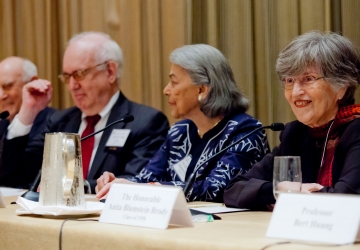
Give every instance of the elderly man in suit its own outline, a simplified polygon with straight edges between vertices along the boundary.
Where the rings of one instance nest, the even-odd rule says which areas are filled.
[[[119,90],[120,77],[123,63],[122,52],[118,44],[106,34],[97,32],[86,32],[74,36],[69,42],[63,57],[63,73],[58,77],[66,86],[71,94],[76,106],[53,114],[48,120],[45,130],[33,140],[27,143],[26,136],[21,136],[5,141],[3,163],[6,167],[17,166],[21,171],[25,185],[32,182],[41,167],[45,133],[56,132],[64,132],[79,133],[83,137],[91,132],[100,130],[109,124],[127,115],[134,115],[134,121],[129,123],[119,123],[87,140],[82,141],[84,178],[88,180],[93,192],[96,185],[96,180],[105,171],[113,172],[117,176],[125,177],[134,176],[141,170],[160,147],[166,136],[168,128],[167,118],[160,112],[152,108],[129,101]],[[24,98],[27,104],[22,106],[17,119],[24,125],[31,124],[43,100],[47,98],[47,94],[51,87],[50,83],[44,80],[32,82],[32,91],[24,91]],[[129,129],[130,133],[124,145],[106,145],[113,130]],[[24,147],[24,160],[14,158],[14,151]]]
[[[0,120],[0,148],[2,147],[3,141],[6,135],[10,138],[16,137],[18,132],[16,129],[10,129],[15,123],[8,124],[13,121],[15,116],[19,113],[20,108],[22,104],[22,93],[24,86],[28,85],[31,81],[38,79],[38,75],[37,68],[34,63],[24,58],[12,56],[7,58],[0,62],[0,110],[9,112],[7,119]],[[29,133],[29,138],[33,139],[46,125],[45,121],[55,110],[46,106],[50,103],[50,98],[47,98],[42,109],[40,109],[34,120],[33,125],[25,128],[25,132]],[[17,186],[16,180],[17,174],[11,169],[5,169],[0,164],[0,186]],[[51,91],[48,92],[51,98]],[[8,133],[9,128],[11,133]]]

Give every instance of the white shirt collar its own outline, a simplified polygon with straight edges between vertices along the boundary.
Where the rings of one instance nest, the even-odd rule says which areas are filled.
[[[103,118],[108,115],[112,108],[115,104],[118,98],[119,98],[120,92],[121,91],[117,91],[111,98],[107,104],[104,108],[99,114],[101,117],[102,118]],[[86,116],[83,112],[82,114],[82,118],[83,120]]]

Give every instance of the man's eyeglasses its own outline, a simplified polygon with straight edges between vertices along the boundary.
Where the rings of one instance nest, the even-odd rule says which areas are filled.
[[[310,76],[305,76],[299,79],[298,80],[299,84],[304,88],[308,88],[319,79],[325,78],[324,76],[315,78],[317,77],[312,76],[308,75]],[[292,90],[297,79],[295,78],[290,77],[286,77],[282,82],[282,85],[284,89],[288,90]]]
[[[101,63],[83,70],[77,70],[71,73],[72,74],[64,73],[63,73],[58,76],[62,83],[63,82],[64,84],[68,84],[71,77],[72,76],[76,81],[80,81],[84,79],[86,75],[90,73],[91,70],[97,67],[108,63],[108,61]]]

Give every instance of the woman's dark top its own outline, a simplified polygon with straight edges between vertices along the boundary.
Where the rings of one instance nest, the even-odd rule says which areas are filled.
[[[254,165],[251,170],[244,174],[238,174],[229,184],[224,193],[224,202],[228,206],[261,210],[266,209],[267,205],[275,203],[272,184],[273,176],[273,168],[274,156],[300,156],[302,173],[303,183],[316,183],[318,175],[324,144],[324,139],[317,139],[310,135],[309,131],[309,127],[297,121],[293,121],[285,126],[284,130],[280,135],[281,144],[268,154],[259,162]],[[360,119],[354,119],[338,128],[339,139],[335,148],[332,165],[332,186],[326,186],[318,192],[337,193],[360,194]]]

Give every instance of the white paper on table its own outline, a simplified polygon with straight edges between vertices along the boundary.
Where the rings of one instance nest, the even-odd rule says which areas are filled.
[[[222,206],[218,205],[220,206],[211,206],[195,208],[191,208],[191,210],[194,210],[210,214],[224,213],[239,212],[250,210],[248,209],[230,208],[228,207]]]
[[[27,191],[23,189],[10,188],[4,187],[0,187],[0,190],[1,192],[4,197],[11,196],[20,196]]]
[[[27,214],[50,215],[56,216],[65,215],[76,215],[87,214],[100,213],[104,207],[104,203],[98,202],[85,202],[85,208],[74,207],[62,206],[40,206],[38,202],[31,201],[23,198],[19,196],[16,202],[21,208],[16,210],[16,214]]]

